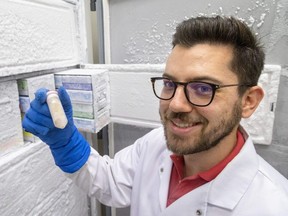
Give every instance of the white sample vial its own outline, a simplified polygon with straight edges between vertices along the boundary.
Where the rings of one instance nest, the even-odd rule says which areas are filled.
[[[62,105],[60,100],[58,96],[58,92],[56,91],[48,91],[47,93],[47,97],[46,101],[48,105],[53,122],[55,127],[62,129],[67,125],[68,121]]]

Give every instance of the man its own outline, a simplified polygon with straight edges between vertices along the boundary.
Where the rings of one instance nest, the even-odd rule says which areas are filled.
[[[257,154],[250,137],[240,125],[241,118],[247,118],[253,114],[263,97],[263,90],[257,84],[264,62],[264,53],[255,36],[244,23],[231,17],[217,17],[192,18],[181,23],[177,28],[173,38],[173,49],[168,58],[163,76],[151,78],[154,93],[160,100],[160,114],[163,126],[152,131],[115,155],[113,160],[107,156],[101,157],[82,137],[73,124],[71,102],[65,90],[60,87],[59,94],[69,123],[63,130],[54,128],[46,102],[46,89],[40,89],[36,94],[36,99],[31,103],[31,107],[23,121],[23,127],[38,136],[49,145],[56,163],[74,182],[91,196],[95,196],[104,204],[116,207],[131,206],[131,215],[137,216],[182,215],[208,215],[217,216],[234,215],[241,216],[288,215],[288,181]]]

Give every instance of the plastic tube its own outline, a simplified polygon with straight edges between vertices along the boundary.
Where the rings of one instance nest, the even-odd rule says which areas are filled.
[[[51,116],[55,127],[62,129],[67,125],[68,121],[62,105],[60,100],[58,96],[58,92],[56,91],[48,91],[47,93],[47,97],[46,101],[48,105]]]

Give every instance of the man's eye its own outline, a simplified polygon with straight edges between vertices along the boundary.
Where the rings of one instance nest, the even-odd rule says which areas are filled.
[[[199,92],[208,93],[210,93],[212,90],[210,86],[203,85],[199,85],[197,89]]]
[[[211,86],[209,84],[201,83],[190,83],[189,86],[190,91],[193,91],[198,94],[203,95],[212,94],[213,90]]]
[[[167,88],[174,88],[175,87],[174,83],[170,80],[163,80],[164,87]]]

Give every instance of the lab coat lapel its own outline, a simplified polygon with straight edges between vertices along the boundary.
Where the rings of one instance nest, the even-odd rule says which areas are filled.
[[[242,149],[239,153],[225,168],[212,182],[210,193],[208,201],[212,205],[232,210],[236,206],[243,196],[252,182],[256,175],[259,164],[258,158],[254,147],[251,138],[248,138],[245,143]]]
[[[159,193],[159,199],[161,211],[166,208],[168,194],[170,178],[172,166],[172,161],[170,157],[170,156],[172,153],[168,150],[166,150],[166,152],[165,150],[161,156],[160,155],[162,163],[160,164],[159,171],[160,184]]]

